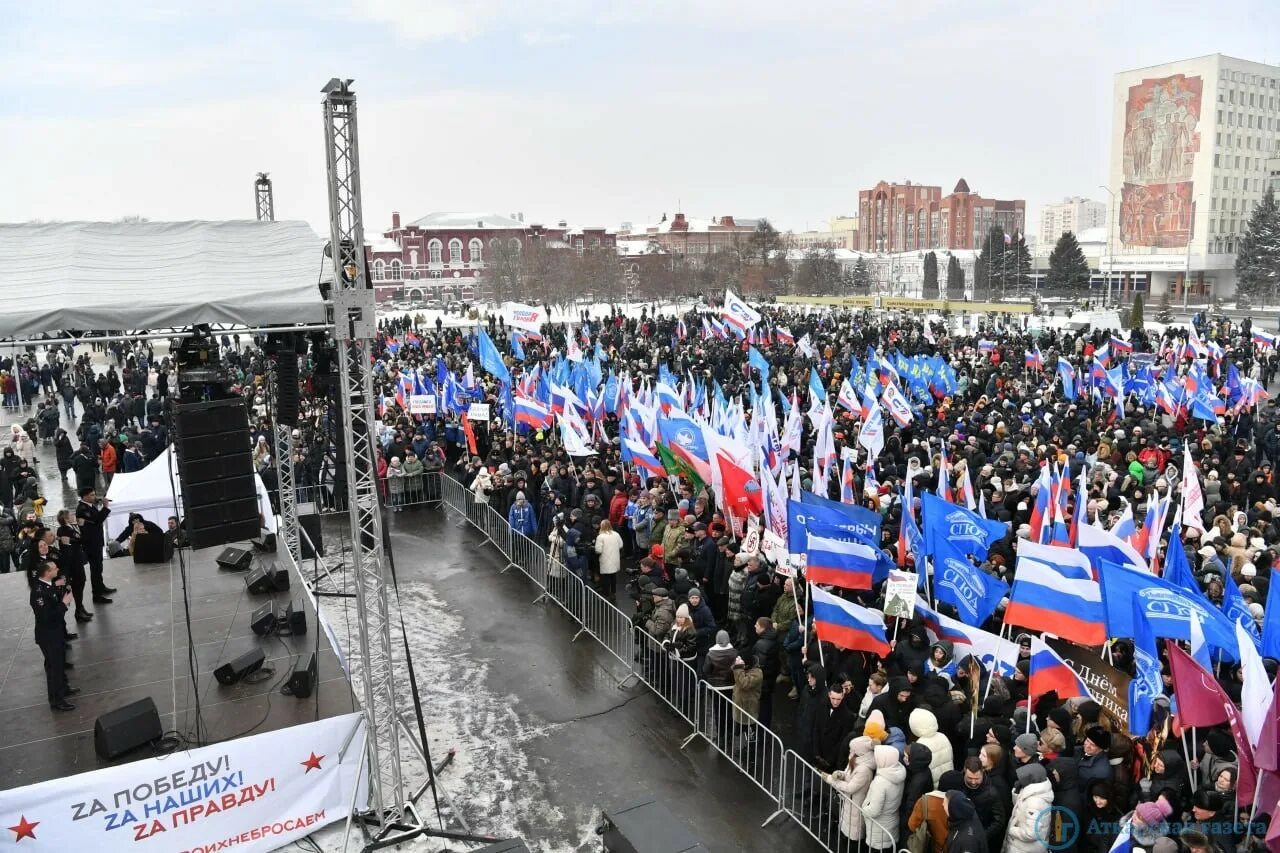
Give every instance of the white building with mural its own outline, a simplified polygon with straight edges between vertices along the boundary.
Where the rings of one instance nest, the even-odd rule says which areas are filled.
[[[1111,275],[1122,299],[1149,288],[1154,297],[1166,292],[1179,301],[1188,287],[1191,300],[1231,296],[1235,287],[1234,266],[1237,248],[1253,207],[1260,201],[1268,180],[1268,160],[1276,157],[1280,126],[1280,67],[1216,54],[1121,72],[1115,76],[1106,251],[1099,264]]]

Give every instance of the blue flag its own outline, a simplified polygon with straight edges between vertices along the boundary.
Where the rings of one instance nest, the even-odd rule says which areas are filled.
[[[1132,637],[1134,648],[1134,659],[1136,675],[1129,684],[1129,733],[1136,737],[1145,737],[1149,731],[1154,699],[1164,693],[1160,674],[1161,668],[1155,636],[1142,604],[1135,596],[1132,600],[1131,618],[1134,630]]]
[[[806,491],[802,493],[802,502],[788,499],[787,508],[789,518],[788,531],[788,550],[793,554],[804,553],[807,549],[807,524],[816,523],[844,530],[858,541],[875,548],[879,547],[881,519],[879,515],[864,508],[852,505],[847,505],[816,496]]]
[[[761,376],[766,378],[769,376],[770,366],[767,360],[754,346],[750,346],[748,350],[748,358],[749,364],[760,372]]]
[[[1009,586],[999,579],[984,573],[972,564],[964,552],[945,539],[938,543],[933,555],[934,564],[933,573],[935,598],[955,607],[961,621],[973,627],[981,626],[996,609],[999,603],[1009,592]]]
[[[510,348],[513,356],[522,362],[525,360],[525,354],[518,334],[514,334],[509,338]]]
[[[1231,660],[1238,660],[1238,650],[1234,626],[1222,612],[1206,602],[1189,595],[1182,589],[1160,578],[1102,559],[1097,565],[1109,637],[1134,637],[1133,602],[1137,601],[1143,606],[1155,636],[1187,641],[1191,639],[1190,619],[1198,619],[1207,643],[1220,651]]]
[[[974,512],[926,492],[921,494],[924,542],[927,555],[935,556],[940,545],[949,542],[952,547],[981,561],[986,559],[991,545],[1004,537],[1008,531],[1008,525],[1004,522],[989,520]]]
[[[1270,614],[1270,618],[1264,620],[1262,639],[1262,656],[1280,659],[1280,618],[1276,618],[1274,614],[1280,614],[1280,583],[1272,581],[1269,586],[1265,614]],[[1272,610],[1273,605],[1276,609]]]
[[[1231,573],[1224,573],[1224,595],[1221,610],[1233,623],[1238,622],[1244,627],[1245,631],[1254,641],[1256,647],[1261,648],[1261,639],[1258,633],[1255,621]]]
[[[617,378],[611,371],[610,375],[605,384],[603,391],[605,408],[607,412],[612,414],[616,413],[620,392],[620,386]]]
[[[827,393],[817,371],[816,367],[811,367],[811,373],[809,381],[809,388],[816,396],[819,401],[825,401],[827,397]]]
[[[481,367],[493,376],[504,382],[511,384],[511,375],[495,345],[485,330],[477,325],[477,353]]]

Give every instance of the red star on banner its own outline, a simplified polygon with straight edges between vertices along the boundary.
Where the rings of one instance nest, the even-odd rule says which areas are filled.
[[[17,825],[9,827],[9,830],[15,833],[15,843],[27,838],[35,839],[34,829],[38,826],[40,822],[30,822],[22,815]]]
[[[306,773],[310,773],[313,770],[322,770],[321,762],[325,757],[324,755],[318,756],[312,751],[308,759],[302,762],[301,765],[307,768]]]

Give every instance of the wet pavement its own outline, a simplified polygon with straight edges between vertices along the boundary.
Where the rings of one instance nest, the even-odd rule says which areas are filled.
[[[443,785],[476,832],[522,835],[535,850],[599,850],[594,828],[599,808],[614,808],[652,798],[662,801],[712,851],[818,851],[818,845],[789,818],[781,817],[762,830],[760,824],[774,812],[773,801],[700,738],[681,751],[680,745],[692,729],[643,685],[616,686],[628,671],[588,635],[572,641],[577,627],[554,603],[532,604],[537,588],[517,570],[500,573],[506,561],[457,515],[422,508],[391,516],[391,538],[411,647],[414,652],[435,757],[456,746],[460,758],[441,775]]]

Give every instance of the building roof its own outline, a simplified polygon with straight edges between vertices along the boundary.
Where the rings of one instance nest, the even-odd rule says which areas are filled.
[[[1075,235],[1079,244],[1092,243],[1104,244],[1107,240],[1107,228],[1104,226],[1100,226],[1083,229]]]
[[[432,212],[421,218],[409,223],[407,227],[416,227],[423,230],[474,230],[478,229],[493,230],[526,230],[526,224],[516,219],[490,212]]]
[[[366,247],[370,252],[379,253],[384,253],[388,252],[397,253],[401,252],[401,247],[392,239],[384,237],[380,235],[374,236],[366,235],[365,240]]]
[[[970,193],[971,191],[967,182],[963,177],[961,177],[955,187],[952,193]]]
[[[705,218],[685,216],[683,220],[685,228],[679,229],[677,233],[707,233],[714,229],[719,230],[728,230],[728,226],[720,224],[724,217]],[[681,214],[677,213],[663,221],[656,223],[634,227],[628,232],[630,236],[635,237],[639,236],[671,233],[673,224]],[[755,230],[760,220],[757,218],[746,218],[732,217],[735,230]]]

